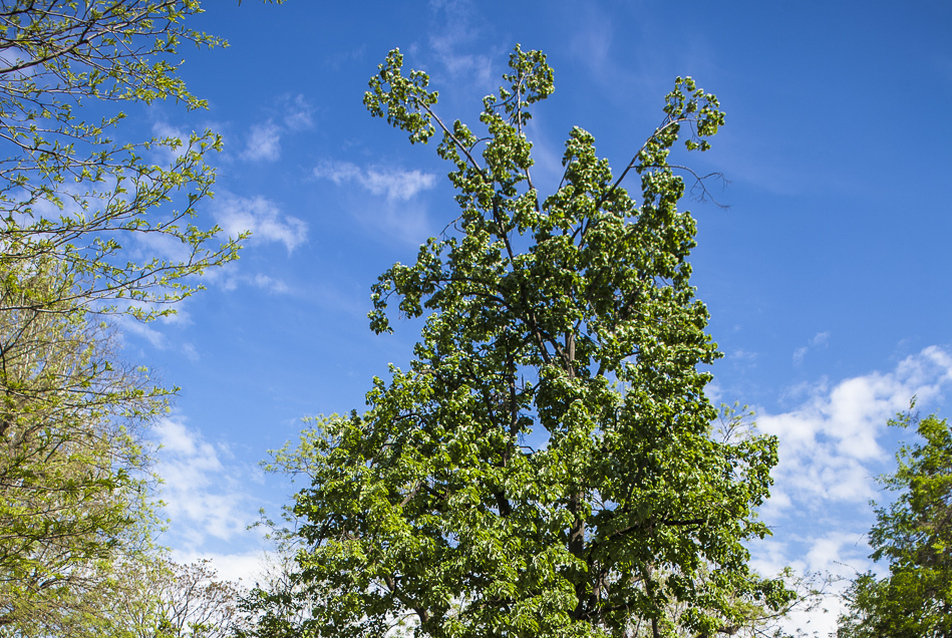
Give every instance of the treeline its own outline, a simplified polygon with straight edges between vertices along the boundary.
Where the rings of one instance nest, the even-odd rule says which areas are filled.
[[[683,77],[661,103],[661,122],[617,175],[596,152],[592,135],[575,127],[565,145],[562,179],[556,192],[544,197],[533,183],[531,146],[524,129],[534,108],[554,91],[553,72],[542,53],[515,48],[498,92],[485,98],[477,127],[443,118],[425,72],[404,70],[402,53],[393,50],[371,80],[364,105],[417,143],[436,139],[438,156],[448,161],[459,210],[446,233],[423,244],[415,264],[392,266],[373,287],[372,330],[389,332],[388,309],[427,320],[409,368],[372,381],[366,412],[316,419],[297,444],[276,452],[271,469],[301,474],[309,481],[289,506],[276,569],[249,592],[218,579],[208,564],[174,565],[154,542],[156,525],[146,430],[174,394],[116,355],[115,317],[154,320],[195,290],[195,277],[236,257],[240,237],[220,241],[217,228],[195,224],[215,175],[205,160],[222,142],[213,132],[119,144],[122,104],[174,99],[191,109],[204,106],[178,79],[172,57],[184,41],[212,47],[222,42],[187,27],[200,6],[193,0],[9,0],[0,8],[0,244],[0,636],[255,636],[649,636],[782,635],[784,615],[813,599],[781,577],[765,578],[750,570],[747,545],[770,533],[755,513],[769,495],[778,440],[759,433],[748,415],[714,407],[704,392],[711,375],[700,368],[721,356],[706,329],[708,314],[690,282],[696,222],[679,207],[686,181],[704,193],[708,178],[669,160],[672,153],[703,152],[726,119],[716,98]],[[860,575],[847,594],[840,636],[951,636],[952,436],[946,421],[907,417],[925,441],[900,450],[898,471],[884,482],[900,494],[870,534],[875,558],[888,561],[890,576]],[[143,237],[159,235],[183,251],[133,260]],[[91,120],[82,101],[115,111]],[[167,166],[154,163],[160,149],[171,150]]]

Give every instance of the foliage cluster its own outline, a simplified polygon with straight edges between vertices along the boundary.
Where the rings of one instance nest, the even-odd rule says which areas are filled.
[[[144,319],[171,310],[167,305],[192,292],[185,278],[236,256],[237,243],[210,241],[217,228],[202,229],[192,223],[197,204],[208,195],[215,171],[204,162],[208,153],[219,148],[222,140],[210,131],[193,134],[186,141],[174,136],[158,137],[138,144],[118,142],[112,138],[125,115],[120,111],[93,119],[82,117],[105,102],[146,102],[172,98],[192,110],[205,105],[188,92],[171,58],[183,41],[213,47],[222,41],[187,28],[183,21],[202,10],[196,0],[103,0],[67,3],[60,0],[5,0],[0,7],[0,242],[4,246],[0,266],[6,280],[42,256],[55,260],[72,285],[62,290],[62,300],[77,308],[101,310],[119,300],[128,300],[124,307]],[[148,240],[152,256],[137,262],[132,259],[132,245]],[[176,259],[155,255],[154,247],[165,244]],[[171,158],[165,167],[158,159]]]

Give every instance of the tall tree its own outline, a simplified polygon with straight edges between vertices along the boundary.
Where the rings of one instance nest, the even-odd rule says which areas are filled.
[[[371,326],[377,333],[390,331],[386,310],[394,298],[403,316],[428,316],[408,371],[391,368],[391,380],[374,379],[366,413],[317,419],[297,448],[279,452],[277,463],[312,480],[294,499],[302,541],[297,581],[311,595],[311,615],[300,628],[324,636],[383,636],[402,622],[420,636],[671,636],[677,631],[696,636],[730,633],[750,618],[749,601],[776,607],[790,596],[781,584],[761,580],[748,569],[745,542],[769,533],[753,511],[768,494],[777,441],[757,435],[723,441],[712,435],[717,412],[703,392],[711,374],[700,369],[720,356],[705,330],[708,314],[690,284],[689,251],[695,246],[695,220],[676,208],[685,186],[666,159],[684,130],[687,150],[704,150],[725,119],[716,98],[682,77],[664,100],[664,119],[617,178],[595,151],[593,136],[578,127],[571,131],[563,158],[564,174],[557,192],[542,200],[531,175],[531,144],[524,133],[531,106],[553,93],[553,73],[542,53],[515,48],[500,93],[484,98],[480,135],[459,121],[447,125],[436,112],[437,98],[424,71],[403,72],[403,55],[394,49],[380,67],[364,100],[368,110],[423,143],[441,132],[437,153],[451,164],[459,212],[444,234],[422,245],[415,265],[395,264],[374,287]],[[641,201],[635,202],[621,184],[630,176],[640,178]]]
[[[882,485],[898,494],[891,506],[876,508],[877,521],[870,533],[870,544],[874,550],[872,559],[888,563],[889,574],[879,579],[870,571],[858,577],[847,594],[847,612],[841,617],[838,635],[842,638],[858,638],[888,636],[896,638],[952,638],[952,428],[934,415],[921,420],[904,413],[889,423],[906,429],[914,424],[922,442],[902,446],[896,455],[898,467],[895,473],[880,478]]]

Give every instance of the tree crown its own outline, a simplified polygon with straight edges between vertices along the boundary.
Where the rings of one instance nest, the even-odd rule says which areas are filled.
[[[447,125],[436,112],[438,96],[423,71],[403,72],[403,55],[395,49],[386,57],[363,100],[369,111],[423,144],[440,132],[437,153],[449,162],[459,213],[443,235],[427,240],[412,265],[395,264],[373,286],[372,330],[390,331],[387,309],[395,298],[402,315],[428,317],[408,371],[392,367],[390,381],[374,378],[366,413],[317,419],[296,448],[278,452],[277,466],[309,476],[312,485],[297,494],[293,511],[300,519],[299,594],[310,600],[312,616],[301,624],[321,635],[385,635],[394,623],[408,621],[418,636],[672,635],[678,626],[705,636],[750,620],[751,600],[774,607],[789,599],[789,592],[748,572],[743,541],[769,533],[753,512],[767,495],[777,440],[755,435],[717,440],[713,426],[718,414],[703,392],[710,375],[698,369],[720,356],[705,330],[708,314],[689,282],[696,227],[690,214],[676,209],[685,187],[666,159],[685,128],[687,150],[704,150],[724,119],[716,98],[682,77],[664,101],[664,120],[617,179],[597,153],[590,133],[575,127],[566,143],[563,180],[555,193],[543,200],[532,182],[531,145],[524,129],[534,105],[553,93],[553,73],[542,53],[515,48],[499,94],[484,98],[480,136],[459,120]],[[641,178],[641,202],[634,202],[620,183],[632,171]]]

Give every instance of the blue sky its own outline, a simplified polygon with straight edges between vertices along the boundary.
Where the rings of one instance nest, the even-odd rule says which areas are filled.
[[[688,158],[699,172],[721,171],[729,182],[713,192],[727,208],[686,200],[700,223],[693,280],[712,315],[710,331],[726,356],[713,367],[712,395],[719,401],[751,404],[763,429],[782,438],[775,496],[762,512],[776,534],[751,549],[764,572],[786,565],[847,575],[867,567],[864,533],[873,519],[866,501],[878,496],[873,476],[890,469],[898,434],[884,422],[917,394],[920,412],[949,416],[952,373],[949,174],[952,167],[952,6],[945,2],[536,2],[512,3],[467,1],[326,3],[292,0],[281,6],[214,0],[193,26],[229,40],[227,49],[183,49],[182,74],[193,93],[208,100],[209,110],[190,113],[171,103],[129,110],[128,133],[184,134],[209,127],[224,135],[215,196],[201,214],[230,232],[253,231],[238,262],[207,276],[208,290],[182,304],[178,317],[146,326],[126,325],[124,354],[182,389],[173,411],[155,430],[170,526],[162,539],[182,558],[213,555],[224,574],[248,576],[265,548],[258,533],[244,531],[262,506],[274,514],[293,489],[284,478],[263,475],[257,463],[301,430],[301,416],[361,409],[372,376],[407,361],[420,324],[401,321],[392,336],[374,336],[368,328],[369,287],[392,262],[413,260],[419,244],[455,217],[455,203],[434,148],[407,145],[405,136],[368,115],[360,102],[367,82],[390,48],[401,47],[408,65],[429,71],[445,118],[476,122],[482,96],[495,90],[513,45],[543,50],[555,70],[556,94],[537,107],[531,128],[540,189],[549,193],[557,182],[563,141],[575,124],[593,132],[598,150],[619,171],[661,119],[661,101],[677,75],[690,75],[720,99],[728,120],[709,153]],[[816,616],[811,626],[828,628],[830,619]]]

